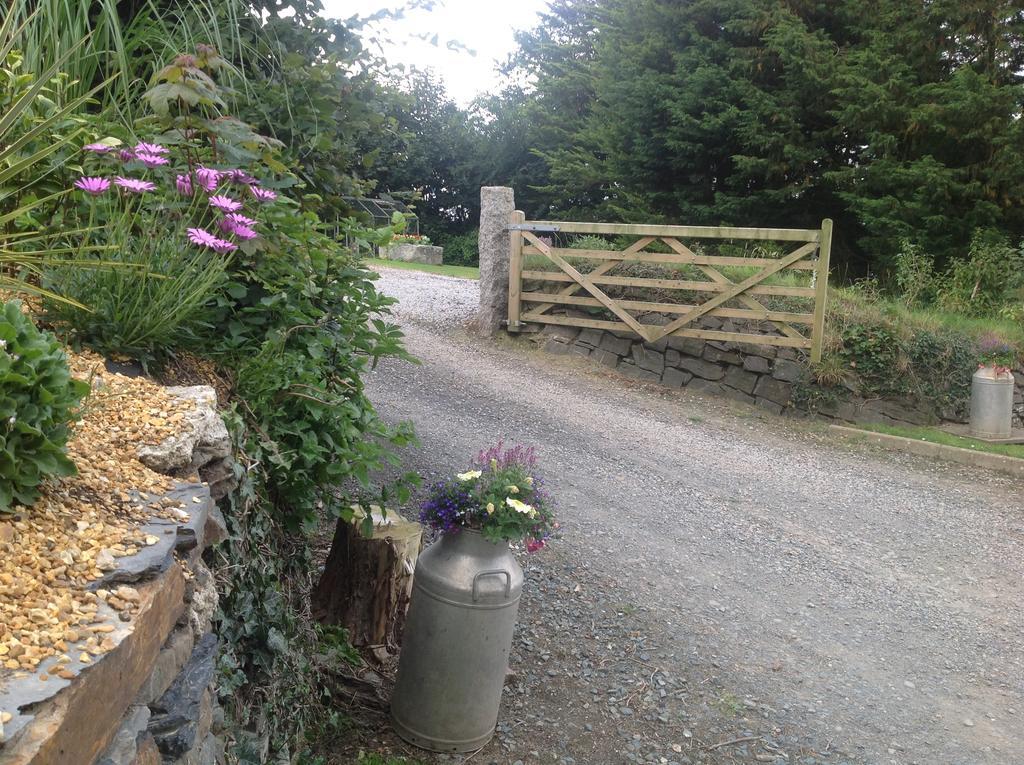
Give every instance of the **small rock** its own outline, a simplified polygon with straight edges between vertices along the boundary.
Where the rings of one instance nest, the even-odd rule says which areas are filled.
[[[95,561],[97,568],[103,571],[111,571],[116,569],[117,565],[113,555],[110,550],[103,548],[97,555]]]

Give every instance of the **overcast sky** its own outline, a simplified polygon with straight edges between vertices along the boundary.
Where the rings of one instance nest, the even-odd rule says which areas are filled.
[[[503,61],[514,48],[514,30],[533,28],[537,22],[537,13],[547,7],[547,0],[438,0],[432,10],[412,10],[399,20],[389,20],[377,23],[376,28],[382,38],[390,38],[383,46],[383,54],[391,62],[432,69],[446,81],[448,91],[454,100],[465,106],[478,93],[492,91],[500,80],[494,71],[495,64]],[[325,16],[345,19],[357,14],[366,16],[384,8],[395,9],[405,4],[397,0],[324,0]],[[464,50],[448,48],[449,40],[476,51],[474,55]],[[437,34],[438,44],[433,46],[428,39]],[[426,34],[427,40],[417,38]]]

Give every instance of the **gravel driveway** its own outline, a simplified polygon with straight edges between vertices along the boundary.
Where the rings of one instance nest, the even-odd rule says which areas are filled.
[[[1020,483],[997,474],[831,441],[821,427],[686,393],[623,380],[580,359],[542,355],[524,341],[483,342],[466,331],[477,301],[476,282],[384,268],[380,288],[401,300],[396,312],[419,364],[386,362],[367,378],[371,396],[387,420],[413,420],[423,446],[406,454],[409,464],[430,479],[463,467],[468,457],[498,438],[537,445],[552,493],[559,502],[565,538],[525,560],[527,583],[497,738],[470,760],[483,763],[758,762],[781,763],[1024,763],[1024,561],[1024,507]],[[382,728],[377,744],[403,750]]]

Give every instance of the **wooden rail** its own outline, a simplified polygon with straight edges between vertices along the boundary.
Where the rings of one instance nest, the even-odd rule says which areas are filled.
[[[813,364],[821,359],[833,221],[826,219],[819,230],[648,225],[543,221],[526,221],[523,213],[517,210],[510,219],[509,332],[519,331],[523,321],[611,330],[628,330],[649,343],[674,336],[808,349]],[[681,240],[731,240],[798,243],[798,247],[780,258],[707,255],[693,250]],[[619,251],[557,247],[541,237],[545,234],[575,234],[635,236],[636,240]],[[636,277],[610,273],[619,266],[640,263],[688,268],[705,279]],[[606,287],[680,291],[695,294],[675,303],[609,296]],[[749,331],[709,330],[695,325],[704,316],[768,324],[776,334]],[[811,312],[769,309],[754,296],[803,298],[814,303]],[[811,272],[809,287],[764,283],[782,271]],[[615,319],[551,314],[554,306],[571,306],[609,312]],[[545,271],[524,268],[526,257],[543,257],[559,270]],[[642,323],[638,317],[641,313],[659,313],[674,317],[666,325]],[[724,274],[722,268],[741,268],[755,270],[751,275],[735,281]],[[646,249],[657,242],[670,251],[654,252]],[[695,295],[711,293],[704,302],[694,302]],[[582,261],[596,263],[593,268],[581,271]],[[524,290],[524,281],[537,285]]]

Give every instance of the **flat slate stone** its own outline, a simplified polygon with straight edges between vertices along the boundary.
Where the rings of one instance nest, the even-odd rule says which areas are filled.
[[[207,689],[213,678],[215,661],[218,645],[217,637],[212,633],[207,633],[198,641],[190,659],[180,674],[160,699],[150,705],[152,714],[148,727],[165,759],[179,757],[195,747],[198,738],[202,733],[200,723],[204,713],[203,706],[204,695],[209,703]],[[212,712],[207,708],[208,713],[212,718]]]
[[[772,374],[775,379],[787,382],[794,383],[800,380],[805,373],[806,367],[794,361],[780,358],[775,363]]]
[[[636,379],[655,382],[660,382],[661,376],[653,372],[642,369],[630,363],[623,361],[616,368],[618,372],[629,377]]]
[[[209,510],[212,505],[208,488],[199,483],[181,483],[165,495],[182,504],[189,516],[188,520],[177,522],[161,518],[155,518],[141,527],[143,533],[156,537],[159,542],[142,548],[134,555],[116,558],[117,568],[89,585],[89,590],[108,589],[119,584],[131,584],[151,578],[166,570],[172,562],[174,549],[189,550],[201,544]]]
[[[626,338],[618,337],[609,333],[604,333],[599,347],[619,356],[625,356],[630,353],[631,347],[631,341]]]
[[[768,399],[783,407],[789,404],[792,394],[792,385],[772,378],[767,376],[761,376],[754,390],[755,397]]]
[[[662,384],[672,387],[682,387],[686,385],[693,379],[693,375],[687,372],[675,368],[669,367],[665,371],[662,377]]]
[[[677,367],[698,377],[714,381],[722,379],[725,375],[725,370],[721,367],[713,363],[704,360],[692,358],[682,358]]]
[[[726,385],[741,391],[746,394],[752,394],[758,380],[758,375],[744,370],[738,367],[733,366],[728,369],[722,382]]]
[[[746,355],[743,360],[743,368],[748,371],[760,374],[764,374],[770,372],[770,364],[767,358],[754,355]]]
[[[593,351],[590,356],[591,359],[596,361],[603,365],[611,368],[615,368],[619,361],[619,356],[618,356],[610,351],[599,348]]]

